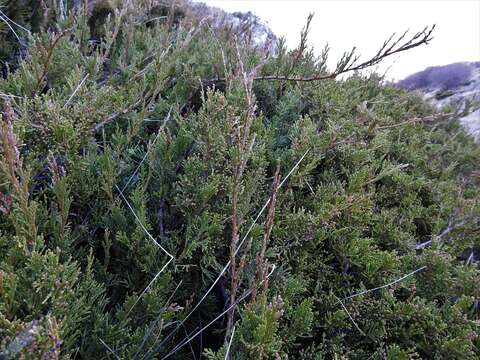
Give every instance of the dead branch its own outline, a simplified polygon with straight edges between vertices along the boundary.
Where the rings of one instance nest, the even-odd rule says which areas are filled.
[[[251,302],[254,303],[260,284],[264,283],[263,284],[263,292],[265,293],[268,287],[268,281],[266,277],[268,264],[265,260],[265,256],[274,221],[276,202],[279,187],[280,179],[280,166],[278,163],[277,166],[273,181],[272,186],[271,194],[267,217],[264,227],[264,235],[262,243],[262,247],[260,251],[256,257],[256,284],[253,289],[252,294],[252,298]]]
[[[250,142],[250,130],[255,114],[256,106],[252,88],[252,81],[255,69],[251,72],[247,74],[241,57],[240,50],[237,43],[236,47],[240,74],[244,87],[247,105],[245,121],[242,127],[236,127],[235,140],[238,154],[234,160],[234,168],[231,205],[232,209],[230,252],[231,270],[231,277],[230,304],[234,304],[236,300],[236,294],[240,279],[240,275],[243,269],[242,261],[237,263],[237,253],[239,238],[239,228],[242,221],[241,217],[238,211],[238,201],[241,194],[241,190],[243,178],[250,152],[251,147]],[[227,336],[229,336],[234,322],[235,307],[228,312],[227,325]],[[254,138],[251,143],[253,145]]]
[[[428,44],[429,41],[433,39],[431,35],[436,25],[430,27],[426,27],[421,31],[416,33],[408,40],[401,44],[401,43],[409,31],[405,32],[395,40],[393,41],[395,34],[385,41],[377,53],[369,59],[360,63],[358,63],[360,56],[355,54],[356,50],[355,46],[350,52],[343,53],[344,54],[338,63],[334,72],[330,74],[318,74],[308,77],[271,76],[264,76],[255,78],[254,80],[273,80],[296,81],[302,81],[304,82],[328,79],[333,79],[342,74],[349,72],[362,70],[378,64],[385,58],[400,52],[406,51],[424,44]]]
[[[232,228],[230,245],[231,279],[230,299],[228,303],[233,304],[236,300],[236,294],[240,281],[240,276],[243,271],[245,264],[245,256],[241,257],[237,262],[237,255],[239,247],[239,227],[243,220],[238,210],[238,202],[244,180],[244,175],[248,160],[255,142],[255,134],[251,137],[251,129],[256,111],[256,105],[255,96],[253,92],[253,80],[257,71],[264,63],[266,57],[255,67],[251,70],[247,72],[244,65],[238,43],[235,37],[235,42],[238,61],[238,76],[242,83],[245,93],[246,104],[245,119],[241,126],[236,126],[234,137],[237,150],[237,154],[234,159],[233,181],[232,192]],[[226,333],[229,337],[234,321],[235,307],[228,312]]]
[[[355,46],[351,51],[344,53],[342,57],[337,63],[336,70],[329,74],[316,74],[309,76],[271,75],[258,76],[253,78],[254,81],[286,81],[307,82],[331,79],[336,79],[339,75],[350,72],[362,70],[378,64],[385,58],[392,55],[412,49],[421,45],[426,44],[433,39],[432,34],[435,24],[430,27],[426,26],[423,30],[418,32],[405,41],[404,40],[408,32],[408,30],[394,40],[395,33],[386,40],[375,55],[365,61],[359,63],[360,56],[356,54],[356,50]],[[226,80],[223,78],[204,80],[207,82],[221,82]]]

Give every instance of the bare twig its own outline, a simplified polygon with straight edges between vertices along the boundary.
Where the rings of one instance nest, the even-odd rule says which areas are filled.
[[[255,81],[284,81],[309,82],[336,78],[340,75],[345,73],[362,70],[378,64],[385,58],[398,53],[411,49],[427,43],[434,38],[431,35],[436,25],[430,27],[426,27],[421,31],[410,37],[410,39],[402,43],[408,31],[404,33],[395,40],[393,40],[395,34],[385,41],[376,54],[367,60],[360,63],[357,62],[360,58],[356,53],[356,47],[349,52],[345,53],[337,64],[336,68],[331,74],[316,74],[309,76],[272,75],[257,76],[252,79]],[[204,80],[208,82],[224,82],[225,78]]]
[[[236,155],[233,160],[234,164],[232,193],[231,198],[232,213],[230,251],[231,275],[230,304],[235,303],[236,294],[243,268],[242,262],[237,263],[237,257],[236,257],[239,238],[239,228],[242,221],[241,217],[238,211],[238,203],[243,182],[243,177],[251,151],[252,146],[248,145],[255,140],[250,140],[250,130],[254,118],[256,107],[255,101],[252,89],[252,78],[254,77],[255,69],[248,74],[245,69],[237,42],[236,47],[239,67],[243,82],[247,106],[245,120],[241,126],[235,126],[235,137]],[[229,335],[233,325],[235,309],[233,307],[228,314],[227,325],[227,336]]]
[[[480,219],[472,217],[467,217],[459,221],[455,221],[455,217],[458,211],[451,216],[448,221],[447,227],[438,235],[434,236],[434,238],[424,242],[416,245],[415,250],[421,250],[428,246],[432,244],[433,240],[439,241],[440,243],[444,241],[447,236],[453,231],[463,227],[468,224],[472,221],[479,221]]]
[[[268,282],[265,277],[266,272],[267,268],[267,264],[265,260],[265,255],[271,232],[273,227],[275,212],[276,200],[279,186],[280,174],[280,166],[278,163],[277,166],[273,181],[272,186],[270,201],[268,210],[267,219],[264,226],[264,236],[262,242],[262,246],[260,251],[256,257],[256,283],[253,289],[251,303],[255,302],[256,296],[259,289],[259,284],[262,283],[264,288],[263,290],[264,294],[268,286]]]
[[[47,75],[51,62],[54,51],[54,50],[59,42],[71,29],[66,29],[59,33],[55,34],[53,40],[49,45],[43,66],[42,74],[37,79],[36,85],[34,87],[32,92],[32,96],[35,96],[36,94],[40,89],[39,89],[42,82],[45,78]]]
[[[300,62],[305,51],[307,47],[307,40],[310,29],[311,19],[312,21],[314,13],[310,13],[307,18],[306,25],[302,30],[300,36],[300,42],[297,48],[294,53],[294,57],[290,67],[284,76],[289,77],[293,73]],[[285,81],[280,81],[279,92],[281,93],[284,86]]]
[[[416,117],[415,118],[402,122],[390,125],[376,127],[376,130],[384,130],[393,128],[400,127],[404,125],[420,123],[421,119]]]
[[[449,113],[440,113],[427,116],[421,118],[417,117],[398,123],[390,125],[382,126],[374,128],[377,130],[382,130],[389,129],[402,126],[405,125],[419,123],[429,123],[438,121],[440,119],[447,118],[455,114],[451,112]]]
[[[139,95],[139,96],[135,102],[129,105],[122,110],[113,113],[108,116],[99,123],[94,126],[92,130],[93,133],[97,133],[101,130],[107,125],[116,120],[119,116],[124,115],[130,112],[135,110],[141,106],[146,107],[155,99],[156,99],[161,90],[155,87],[148,90],[143,94]]]
[[[295,69],[303,55],[303,54],[307,47],[307,40],[310,29],[311,20],[313,19],[313,13],[310,13],[307,18],[306,26],[302,29],[300,38],[300,42],[298,47],[295,51],[295,56],[291,65],[290,70],[287,76]]]

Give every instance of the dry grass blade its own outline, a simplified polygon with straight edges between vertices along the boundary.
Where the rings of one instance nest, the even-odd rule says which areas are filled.
[[[64,106],[64,108],[69,105],[70,101],[71,101],[78,91],[82,86],[89,76],[89,74],[86,74],[84,77],[75,89],[71,95],[66,102]]]
[[[355,321],[350,313],[344,304],[341,300],[341,299],[334,295],[334,296],[338,301],[341,305],[344,310],[350,319],[353,324],[362,335],[366,337],[369,337],[358,325]]]
[[[1,20],[9,22],[28,33],[29,35],[31,34],[30,30],[29,30],[11,19],[1,10],[0,11],[0,17],[4,19]]]
[[[110,115],[103,120],[99,123],[94,126],[93,131],[95,133],[99,131],[119,117],[120,115],[124,115],[138,107],[141,104],[145,102],[146,96],[140,96],[134,103],[128,106],[122,110],[114,113]]]
[[[127,312],[126,315],[128,316],[136,305],[147,291],[148,291],[153,284],[163,272],[174,258],[172,256],[167,262],[160,270],[145,288],[142,292],[138,297],[134,303]]]
[[[156,136],[153,141],[150,145],[144,156],[140,162],[135,170],[129,178],[124,186],[121,191],[122,194],[128,186],[132,180],[136,175],[144,162],[147,158],[149,154],[151,149],[158,139],[170,118],[172,109],[172,107],[171,107],[162,125],[158,131]]]
[[[236,327],[234,326],[232,330],[232,331],[229,342],[227,347],[225,356],[225,360],[228,360],[229,358],[229,354],[230,350],[233,340],[235,332]]]
[[[162,310],[160,314],[147,331],[146,335],[143,337],[142,342],[131,360],[135,360],[137,358],[147,341],[150,337],[154,328],[162,318],[160,317],[163,315],[164,311]],[[177,285],[176,287],[168,299],[165,304],[167,305],[170,304],[173,298],[180,287],[183,283],[182,279]]]
[[[10,24],[9,21],[8,17],[4,17],[3,13],[0,13],[0,20],[4,22],[9,28],[17,39],[20,44],[21,42],[21,40],[17,33],[15,31]]]
[[[118,187],[119,186],[115,185],[116,189],[119,191],[120,195],[127,205],[130,210],[134,216],[136,220],[147,235],[160,249],[172,259],[175,258],[160,244],[159,244],[146,228],[144,224],[141,221],[133,208],[124,195]]]
[[[104,346],[105,346],[108,351],[118,360],[120,360],[120,358],[113,349],[106,344],[100,337],[99,340],[102,344]]]
[[[171,115],[172,107],[171,107],[164,121],[151,145],[147,150],[144,156],[132,175],[129,178],[122,190],[116,184],[115,186],[120,195],[134,216],[136,220],[143,230],[147,235],[169,258],[169,259],[153,278],[140,294],[132,305],[129,309],[126,314],[128,316],[141,299],[146,292],[150,289],[153,284],[164,271],[168,266],[174,259],[174,256],[167,251],[151,234],[147,229],[140,219],[131,205],[124,195],[124,191],[138,171],[143,163],[147,158],[150,152],[150,151],[162,132]],[[178,288],[180,284],[176,287]],[[104,345],[108,347],[105,343]],[[138,355],[136,353],[135,357]],[[141,346],[143,346],[143,342]]]
[[[374,288],[365,290],[360,292],[344,298],[343,301],[352,299],[353,298],[369,293],[385,288],[389,287],[421,271],[425,270],[428,266],[423,266],[391,282],[387,284]]]
[[[168,256],[169,256],[169,260],[167,262],[160,270],[145,288],[134,303],[127,312],[127,316],[130,313],[143,296],[150,288],[160,275],[174,259],[174,256],[169,253],[162,245],[158,243],[148,230],[147,230],[145,226],[141,221],[131,205],[127,200],[124,195],[117,186],[116,187],[120,194],[122,198],[125,202],[131,211],[137,221],[141,227],[150,239]]]

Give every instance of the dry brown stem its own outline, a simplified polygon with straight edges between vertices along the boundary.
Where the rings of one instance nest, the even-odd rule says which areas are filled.
[[[235,145],[237,149],[236,154],[233,160],[234,165],[231,206],[232,206],[232,223],[230,250],[231,274],[230,304],[234,304],[236,300],[236,294],[239,283],[239,278],[244,266],[244,259],[238,262],[236,257],[239,238],[239,228],[242,220],[238,210],[238,202],[242,187],[243,177],[254,140],[250,140],[250,132],[253,121],[255,115],[256,105],[252,87],[254,74],[256,69],[252,70],[250,73],[246,73],[238,45],[237,48],[238,66],[242,82],[244,87],[247,107],[243,124],[236,126],[234,135]],[[227,323],[227,334],[229,337],[234,321],[235,308],[234,307],[228,312]]]
[[[431,35],[436,25],[430,27],[426,27],[409,38],[408,40],[404,41],[408,31],[405,32],[394,40],[395,33],[386,40],[375,55],[368,59],[359,63],[360,56],[356,54],[356,50],[355,46],[351,51],[345,53],[338,62],[335,70],[328,74],[321,73],[308,76],[292,76],[288,74],[284,75],[266,75],[253,77],[253,81],[285,81],[308,82],[331,79],[335,79],[340,75],[345,73],[362,70],[378,64],[386,57],[426,44],[434,38]],[[207,82],[224,82],[224,78],[205,80]]]
[[[272,185],[270,201],[268,209],[267,218],[264,227],[264,235],[260,252],[256,255],[256,283],[253,289],[251,303],[255,302],[259,287],[262,283],[264,294],[268,287],[267,271],[268,265],[267,261],[265,260],[265,256],[270,237],[274,222],[276,202],[280,181],[280,167],[278,163],[277,166]]]

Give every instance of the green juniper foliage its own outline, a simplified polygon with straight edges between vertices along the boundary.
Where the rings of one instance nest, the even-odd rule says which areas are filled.
[[[362,65],[352,52],[346,53],[333,73],[325,68],[328,47],[317,58],[307,42],[309,18],[297,50],[287,50],[282,39],[260,43],[255,37],[260,23],[250,14],[238,14],[239,22],[216,10],[184,1],[0,1],[1,120],[0,135],[0,359],[218,359],[413,359],[479,359],[480,275],[480,149],[459,129],[454,111],[438,113],[417,95],[384,84],[382,77],[355,72],[379,62],[388,52]],[[336,76],[342,73],[350,74],[339,81]]]

